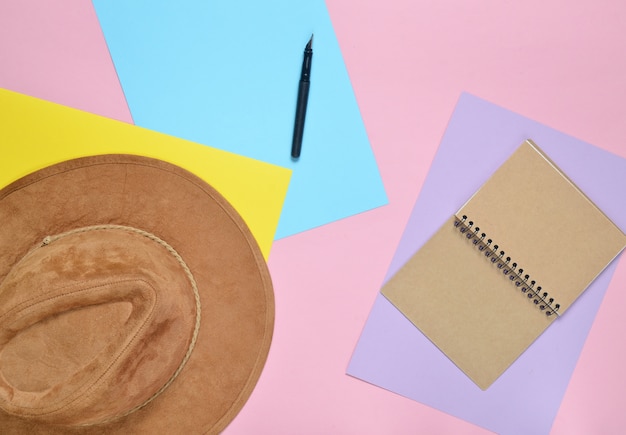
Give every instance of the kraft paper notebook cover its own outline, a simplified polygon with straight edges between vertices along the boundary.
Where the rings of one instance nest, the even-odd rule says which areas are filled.
[[[469,377],[482,389],[488,388],[555,319],[566,314],[567,309],[604,268],[619,254],[626,244],[626,235],[601,212],[531,140],[523,143],[489,179],[383,287],[382,294],[387,298]]]

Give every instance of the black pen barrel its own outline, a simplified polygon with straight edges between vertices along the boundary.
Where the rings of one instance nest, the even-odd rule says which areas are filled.
[[[305,121],[307,106],[310,83],[309,81],[300,81],[298,92],[294,129],[291,154],[292,158],[299,158],[301,151],[302,141]]]

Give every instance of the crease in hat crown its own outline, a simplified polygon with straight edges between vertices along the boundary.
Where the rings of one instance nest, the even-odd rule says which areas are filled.
[[[146,405],[166,389],[179,374],[192,353],[198,334],[201,318],[200,300],[195,279],[185,261],[173,247],[155,235],[141,229],[119,225],[96,225],[76,229],[46,238],[15,264],[0,285],[0,407],[9,414],[52,424],[78,427],[106,423],[132,413]],[[100,317],[93,318],[94,310],[99,310]]]

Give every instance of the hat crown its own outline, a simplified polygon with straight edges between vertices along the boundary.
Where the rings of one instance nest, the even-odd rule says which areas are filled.
[[[12,269],[0,285],[0,408],[13,415],[60,425],[79,426],[101,423],[123,416],[143,406],[160,393],[179,372],[192,350],[199,323],[199,304],[194,280],[184,262],[172,248],[155,236],[133,228],[114,226],[101,226],[82,229],[53,238],[49,244],[30,250]]]

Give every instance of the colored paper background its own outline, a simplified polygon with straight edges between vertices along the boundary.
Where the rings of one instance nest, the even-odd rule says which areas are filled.
[[[501,434],[548,434],[586,337],[616,266],[615,261],[590,286],[564,316],[550,326],[486,391],[482,391],[466,376],[382,295],[378,296],[352,358],[347,372],[356,377],[426,404]],[[448,218],[456,212],[527,137],[533,139],[582,191],[622,229],[626,229],[626,204],[618,200],[626,183],[626,160],[611,154],[465,93],[456,107],[385,279],[390,279]],[[532,419],[528,417],[528,404],[540,404]],[[533,207],[533,204],[519,204],[519,207]],[[513,191],[509,194],[514,198],[517,192]]]
[[[385,192],[324,2],[320,0],[297,2],[290,0],[250,1],[208,1],[202,0],[175,2],[164,0],[127,1],[95,0],[94,5],[134,121],[138,125],[290,168],[294,171],[277,232],[278,239],[387,203]],[[314,32],[311,82],[301,157],[296,163],[291,160],[290,154],[297,90],[304,47]]]
[[[77,1],[60,7],[57,3],[38,0],[26,0],[18,2],[0,1],[0,87],[8,89],[126,122],[133,122],[113,66],[93,7],[89,1]]]
[[[224,433],[229,434],[270,433],[415,434],[485,434],[491,432],[419,403],[345,375],[347,365],[395,251],[412,208],[460,93],[464,90],[625,157],[626,123],[622,122],[623,103],[626,98],[626,68],[624,28],[626,4],[613,0],[572,2],[564,0],[511,2],[487,1],[416,2],[411,0],[326,0],[327,5],[390,204],[274,243],[269,261],[276,294],[277,313],[275,333],[267,365],[248,403]],[[87,0],[63,3],[38,0],[0,1],[0,86],[129,122],[130,116],[91,3]],[[623,405],[626,400],[626,358],[621,331],[625,331],[626,266],[620,262],[574,372],[551,433],[555,435],[611,434],[623,432],[626,422]],[[309,29],[302,29],[302,40],[308,38]]]
[[[64,160],[91,155],[118,153],[136,154],[168,161],[186,169],[202,178],[224,196],[240,214],[254,235],[265,257],[268,257],[288,187],[291,171],[287,169],[145,129],[114,120],[10,91],[0,89],[0,141],[3,155],[0,161],[0,186],[4,186],[17,179],[39,169]]]

